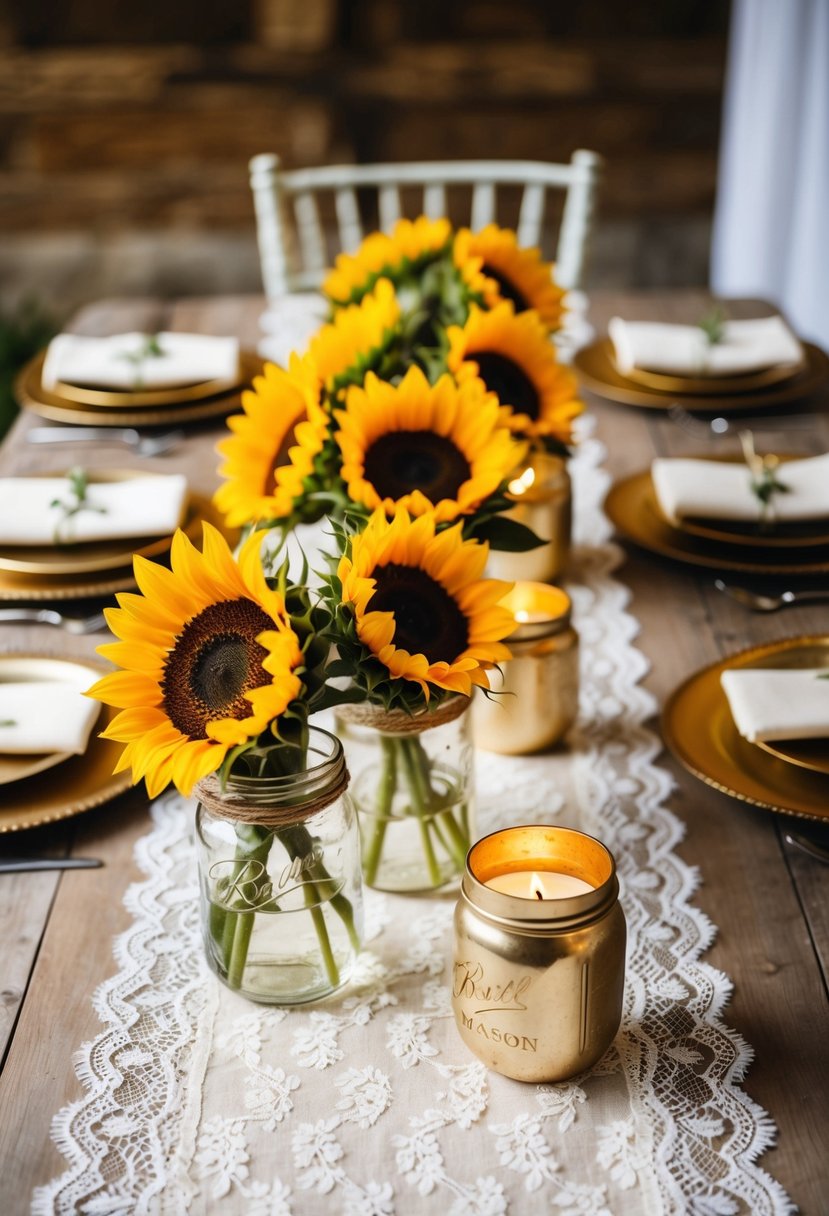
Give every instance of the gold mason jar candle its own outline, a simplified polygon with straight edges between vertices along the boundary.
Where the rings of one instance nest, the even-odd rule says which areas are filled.
[[[500,603],[512,612],[516,621],[515,631],[505,640],[512,653],[512,658],[490,673],[490,688],[497,696],[486,697],[477,692],[473,705],[473,724],[476,747],[502,754],[529,754],[551,747],[560,741],[577,717],[579,680],[578,636],[570,621],[571,600],[561,588],[539,583],[519,582]]]
[[[492,551],[486,568],[489,576],[506,580],[525,579],[551,583],[562,575],[569,561],[572,526],[572,486],[565,458],[543,452],[533,452],[508,485],[507,496],[516,504],[505,513],[506,517],[527,526],[544,542],[540,547],[523,552]]]
[[[613,856],[600,841],[574,829],[550,826],[521,826],[496,832],[477,842],[469,852],[459,900],[456,906],[452,1000],[458,1030],[465,1043],[489,1068],[511,1078],[531,1082],[559,1082],[584,1071],[598,1061],[613,1041],[621,1019],[625,963],[626,923],[618,898],[618,884]]]

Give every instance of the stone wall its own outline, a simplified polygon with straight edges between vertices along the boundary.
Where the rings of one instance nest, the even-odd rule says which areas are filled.
[[[62,313],[83,301],[114,292],[165,294],[255,290],[260,286],[246,163],[255,152],[276,150],[290,166],[345,161],[526,157],[551,161],[567,159],[575,147],[595,148],[607,159],[591,275],[593,283],[656,285],[705,281],[714,186],[727,19],[727,0],[702,5],[686,0],[656,6],[651,0],[581,0],[566,6],[555,0],[212,0],[144,0],[135,6],[120,0],[29,0],[0,15],[0,307],[33,294]]]

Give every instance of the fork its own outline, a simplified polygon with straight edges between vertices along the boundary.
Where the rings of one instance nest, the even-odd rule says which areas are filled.
[[[142,435],[136,428],[98,427],[53,426],[31,428],[26,434],[26,441],[35,444],[74,441],[109,441],[123,443],[132,448],[140,455],[149,457],[161,455],[173,449],[184,439],[184,432],[180,429],[171,430],[152,435]]]
[[[12,607],[0,609],[0,623],[40,623],[62,628],[70,634],[81,635],[97,632],[106,626],[106,621],[102,611],[85,617],[67,616],[53,609],[43,608]]]
[[[705,421],[695,417],[678,402],[674,402],[668,408],[667,412],[670,419],[690,434],[709,439],[746,430],[764,430],[784,433],[788,430],[808,430],[815,426],[815,417],[809,414],[789,415],[783,418],[743,417],[730,421],[721,415]]]
[[[829,599],[829,589],[805,589],[797,591],[788,590],[775,594],[759,593],[747,588],[726,583],[720,578],[714,580],[714,586],[719,591],[752,611],[768,613],[806,601],[819,601]]]

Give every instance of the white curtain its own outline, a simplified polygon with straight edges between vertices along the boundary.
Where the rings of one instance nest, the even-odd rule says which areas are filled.
[[[726,296],[760,296],[778,305],[800,336],[829,348],[829,0],[733,0],[717,199],[713,234],[711,280],[715,293]]]

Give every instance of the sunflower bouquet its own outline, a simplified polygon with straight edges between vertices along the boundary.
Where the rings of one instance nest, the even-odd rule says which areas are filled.
[[[267,579],[260,555],[261,533],[252,534],[235,559],[221,533],[205,522],[202,552],[180,531],[173,538],[170,570],[136,555],[133,566],[140,593],[118,595],[118,608],[106,609],[107,623],[118,640],[98,648],[119,667],[99,680],[87,694],[120,710],[103,735],[124,745],[117,771],[131,768],[134,781],[144,780],[152,798],[172,783],[185,795],[198,790],[200,848],[209,851],[203,808],[216,810],[226,855],[203,870],[204,937],[209,961],[229,986],[250,993],[253,958],[262,972],[261,957],[281,913],[292,925],[294,955],[304,941],[302,971],[314,974],[326,992],[340,985],[344,969],[359,947],[359,885],[328,865],[323,839],[311,814],[336,804],[347,780],[342,754],[332,768],[333,788],[320,790],[309,715],[342,697],[327,681],[329,613],[311,600],[304,587],[288,585],[286,568]],[[254,993],[261,999],[274,999],[266,984]],[[301,970],[295,958],[281,976]],[[293,803],[297,790],[306,796]]]
[[[353,791],[361,826],[364,878],[368,884],[394,890],[436,888],[460,872],[472,839],[472,752],[467,711],[475,687],[489,689],[488,672],[511,654],[502,641],[514,628],[513,615],[499,604],[511,585],[482,577],[489,550],[485,544],[465,539],[459,521],[440,531],[434,511],[415,516],[399,505],[389,519],[382,504],[362,532],[340,533],[342,553],[334,571],[325,579],[321,597],[330,612],[338,657],[329,665],[329,674],[346,678],[352,697],[337,709],[338,733],[358,774]]]

